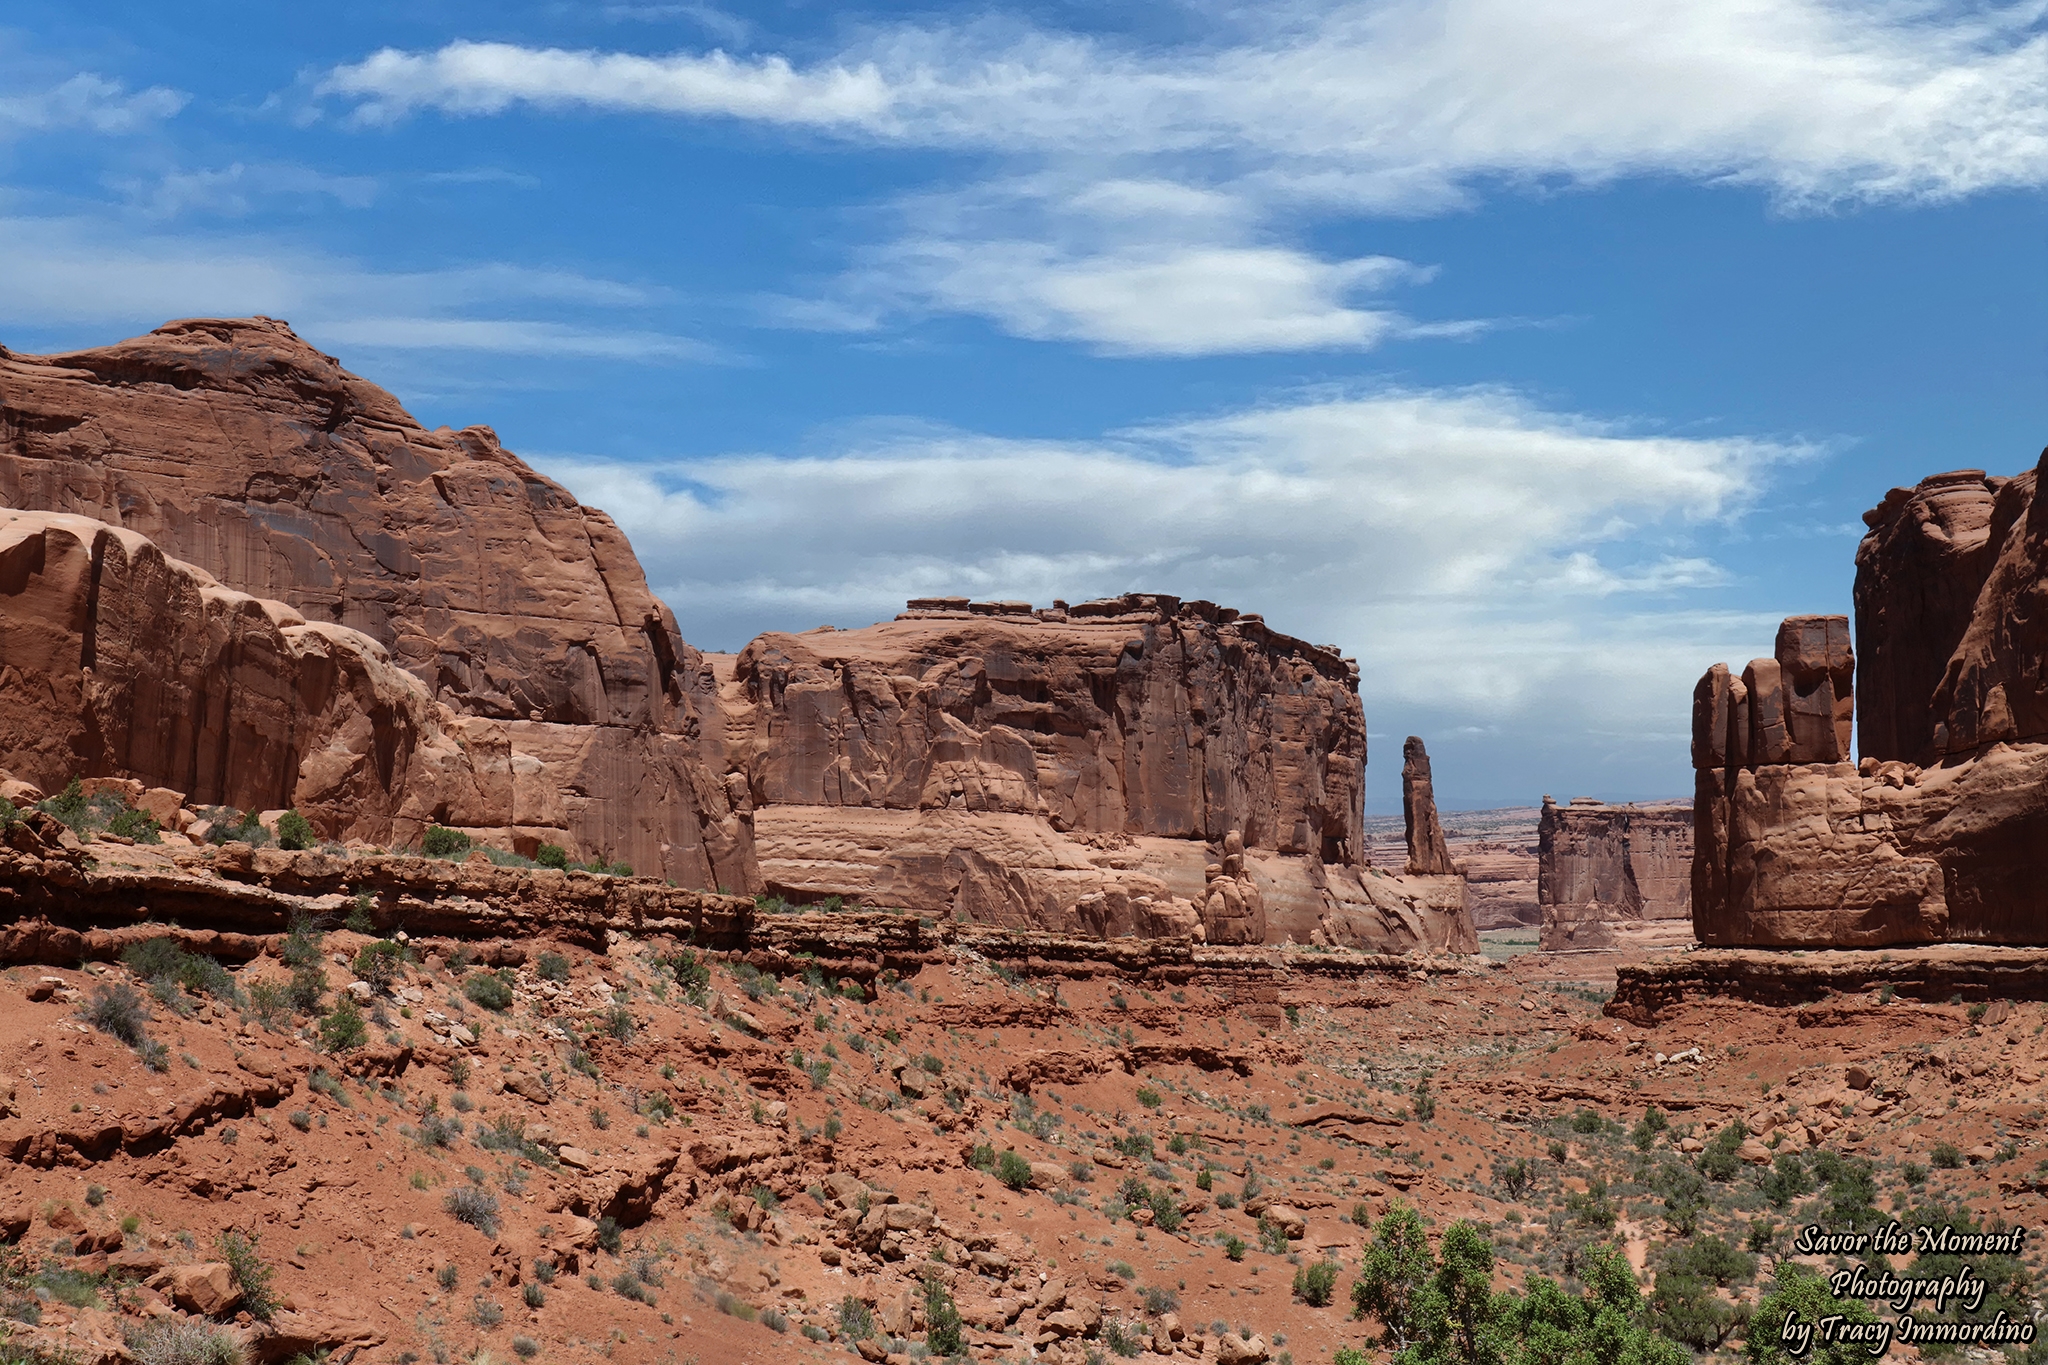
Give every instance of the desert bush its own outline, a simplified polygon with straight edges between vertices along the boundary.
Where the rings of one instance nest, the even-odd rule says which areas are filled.
[[[1299,1267],[1293,1279],[1292,1289],[1293,1295],[1310,1307],[1325,1307],[1332,1301],[1339,1266],[1335,1261],[1324,1260]]]
[[[963,1323],[953,1298],[943,1281],[934,1276],[927,1276],[923,1288],[927,1326],[926,1346],[933,1355],[948,1356],[959,1353],[964,1347]]]
[[[430,825],[423,835],[421,847],[425,856],[436,858],[456,857],[467,853],[472,845],[471,837],[467,833],[437,825]]]
[[[1534,1182],[1534,1173],[1527,1159],[1515,1159],[1496,1158],[1491,1168],[1495,1183],[1508,1199],[1520,1199],[1529,1192]]]
[[[485,1190],[472,1186],[465,1186],[452,1191],[444,1198],[444,1207],[456,1220],[469,1224],[487,1236],[496,1236],[499,1224],[499,1203],[496,1197]]]
[[[317,837],[309,820],[295,809],[284,811],[277,821],[277,839],[280,848],[287,850],[301,850],[313,847],[317,844]]]
[[[166,1318],[145,1323],[124,1325],[124,1340],[136,1365],[243,1365],[245,1355],[237,1339],[225,1330],[199,1319],[183,1318]]]
[[[494,1012],[503,1012],[513,1004],[513,988],[500,972],[479,973],[468,978],[464,984],[464,994],[471,1002]]]
[[[546,1300],[546,1291],[540,1283],[530,1282],[523,1287],[522,1294],[523,1301],[529,1308],[538,1309],[545,1306]]]
[[[872,1314],[865,1302],[848,1293],[843,1298],[838,1309],[838,1320],[841,1335],[851,1341],[866,1340],[874,1335],[875,1326]]]
[[[294,1011],[301,1014],[310,1014],[318,1011],[326,989],[325,971],[315,962],[308,962],[295,968],[285,990],[286,998]]]
[[[523,1335],[515,1335],[511,1343],[514,1353],[522,1359],[529,1359],[537,1355],[540,1350],[540,1344],[533,1338]]]
[[[1436,1100],[1430,1088],[1430,1077],[1426,1074],[1418,1079],[1410,1103],[1410,1111],[1418,1121],[1427,1122],[1433,1119],[1436,1109]]]
[[[145,1025],[149,1016],[140,994],[124,982],[97,985],[80,1012],[81,1016],[95,1028],[139,1050],[147,1039]]]
[[[1004,1151],[995,1163],[994,1173],[999,1180],[1011,1189],[1021,1191],[1030,1185],[1032,1174],[1029,1162],[1012,1148]]]
[[[227,1264],[242,1296],[241,1308],[260,1321],[269,1321],[279,1306],[272,1284],[273,1270],[260,1259],[257,1236],[230,1229],[220,1233],[218,1243],[222,1261]]]
[[[568,959],[561,953],[551,950],[545,950],[539,954],[536,964],[536,973],[541,979],[557,983],[569,981],[571,968]]]
[[[339,1053],[363,1046],[367,1040],[367,1027],[362,1013],[351,998],[344,994],[322,1019],[319,1026],[319,1033],[323,1050],[332,1053]]]
[[[600,1219],[595,1237],[597,1244],[602,1251],[616,1255],[622,1246],[623,1238],[622,1230],[615,1217],[607,1215]]]
[[[368,983],[379,993],[387,993],[401,977],[408,955],[405,945],[393,940],[386,939],[368,944],[359,949],[352,962],[351,969],[358,978]]]
[[[541,843],[534,854],[534,862],[543,867],[564,871],[568,866],[569,861],[566,851],[562,846],[551,843]]]
[[[1961,1149],[1954,1143],[1944,1141],[1935,1144],[1930,1153],[1930,1163],[1935,1169],[1950,1170],[1958,1169],[1964,1164]]]
[[[1739,1119],[1728,1124],[1707,1143],[1698,1160],[1698,1168],[1703,1175],[1718,1183],[1724,1183],[1734,1178],[1741,1168],[1737,1151],[1748,1136],[1748,1131]]]
[[[1143,1107],[1156,1109],[1162,1105],[1163,1098],[1160,1092],[1153,1088],[1147,1086],[1138,1088],[1135,1096],[1138,1103]]]
[[[1223,1246],[1227,1258],[1233,1262],[1242,1262],[1248,1250],[1248,1246],[1242,1238],[1232,1233],[1225,1236]]]
[[[1100,1332],[1102,1342],[1112,1353],[1120,1357],[1135,1358],[1149,1345],[1149,1335],[1138,1325],[1115,1319],[1103,1322]]]

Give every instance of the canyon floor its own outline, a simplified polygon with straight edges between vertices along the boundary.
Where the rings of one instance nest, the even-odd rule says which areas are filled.
[[[769,1362],[925,1355],[927,1280],[944,1286],[973,1359],[1083,1361],[1164,1353],[1221,1362],[1327,1362],[1341,1345],[1386,1358],[1348,1300],[1371,1222],[1405,1199],[1438,1231],[1462,1217],[1492,1229],[1499,1288],[1568,1273],[1587,1244],[1616,1242],[1649,1285],[1673,1251],[1711,1236],[1760,1251],[1712,1294],[1724,1313],[1754,1301],[1793,1230],[1840,1193],[1816,1150],[1867,1160],[1878,1208],[1953,1204],[2032,1227],[2048,1203],[2041,1146],[2048,1016],[2041,1004],[1925,1004],[1870,991],[1793,1009],[1722,998],[1667,1001],[1647,1027],[1605,1012],[1617,963],[1596,954],[1407,961],[1299,948],[1145,964],[1141,953],[1002,961],[961,942],[858,982],[784,950],[696,954],[672,938],[613,932],[589,944],[384,938],[342,927],[338,916],[270,937],[239,967],[135,947],[150,926],[124,928],[128,960],[8,968],[0,991],[0,1227],[16,1245],[0,1285],[15,1344],[86,1362],[124,1359],[124,1336],[203,1316],[261,1360],[472,1361]],[[1667,1214],[1673,1170],[1711,1166],[1689,1239]],[[1338,1264],[1330,1303],[1311,1307],[1293,1291],[1300,1268]],[[121,988],[149,1014],[122,1040]]]

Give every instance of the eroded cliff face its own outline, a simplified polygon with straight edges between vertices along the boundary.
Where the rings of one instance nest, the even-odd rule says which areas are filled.
[[[1459,952],[1477,949],[1457,877],[1391,877],[1363,866],[1362,818],[1365,733],[1355,667],[1332,651],[1277,634],[1255,616],[1164,596],[1134,595],[1070,607],[923,598],[893,621],[859,630],[762,635],[736,657],[709,656],[723,676],[729,752],[744,756],[764,876],[771,889],[804,900],[835,894],[987,923],[1047,929],[1079,919],[1108,933],[1197,932],[1216,942],[1320,942]]]
[[[1693,812],[1683,803],[1608,805],[1592,798],[1574,798],[1564,807],[1546,797],[1539,825],[1538,898],[1542,914],[1540,946],[1547,951],[1669,946],[1690,939]]]
[[[1949,939],[2010,943],[2048,943],[2048,879],[2040,876],[2048,848],[2048,509],[2037,496],[2040,468],[2005,481],[1966,471],[1929,478],[1912,490],[1893,490],[1865,519],[1872,529],[1858,550],[1858,636],[1874,653],[1855,692],[1869,699],[1859,764],[1848,763],[1843,680],[1854,670],[1844,618],[1792,618],[1780,632],[1776,661],[1758,661],[1738,680],[1717,664],[1695,693],[1694,754],[1698,785],[1694,895],[1696,933],[1706,944],[1855,947]],[[1821,699],[1772,682],[1795,676],[1832,678],[1836,736],[1817,722]]]
[[[425,431],[386,393],[305,344],[284,323],[260,319],[182,321],[117,346],[56,356],[0,355],[0,505],[86,517],[153,543],[164,558],[187,561],[220,587],[276,604],[305,642],[360,632],[449,713],[448,733],[498,775],[469,791],[444,786],[412,805],[419,817],[482,830],[543,829],[579,858],[604,857],[693,886],[757,887],[744,815],[729,805],[716,707],[713,678],[679,636],[616,525],[502,449],[488,428]],[[199,754],[213,739],[200,718],[177,715],[177,697],[151,698],[144,666],[136,682],[141,705],[163,707],[161,724],[106,722],[96,741],[38,741],[124,776],[183,764],[182,790],[205,788],[217,768],[222,792],[279,796],[301,782],[300,768],[268,749]],[[361,829],[363,816],[337,799],[322,833]],[[196,600],[179,599],[157,625],[169,629]],[[277,699],[272,710],[319,712],[318,704]],[[171,639],[156,646],[173,654],[192,645]]]

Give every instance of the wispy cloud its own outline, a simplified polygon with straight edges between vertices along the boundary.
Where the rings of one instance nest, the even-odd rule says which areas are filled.
[[[335,68],[319,86],[320,92],[356,98],[355,118],[368,123],[388,122],[424,106],[462,114],[494,114],[522,102],[549,108],[586,105],[669,114],[720,115],[797,125],[857,127],[886,113],[891,95],[876,68],[832,66],[802,73],[783,58],[738,59],[719,51],[658,57],[526,48],[508,44],[459,41],[427,54],[385,48],[358,64]]]
[[[122,178],[113,183],[138,208],[152,217],[168,218],[196,212],[226,217],[245,217],[261,207],[283,201],[316,201],[355,210],[373,205],[381,189],[375,176],[337,176],[292,163],[234,163],[224,167],[166,171],[152,179]]]
[[[517,104],[740,118],[826,129],[865,140],[1104,161],[1121,157],[1200,166],[1205,180],[1256,180],[1292,196],[1411,211],[1461,202],[1483,177],[1554,177],[1593,182],[1641,172],[1760,183],[1791,200],[1942,198],[2048,178],[2048,39],[2040,1],[1970,7],[1793,0],[1643,4],[1628,0],[1381,0],[1312,10],[1287,4],[1248,12],[1230,37],[1195,47],[1146,51],[1096,37],[996,24],[884,28],[835,57],[804,67],[780,56],[736,57],[721,51],[653,56],[459,41],[427,53],[387,49],[328,73],[321,90],[352,101],[357,118],[386,121],[426,107],[461,114],[498,113]]]
[[[87,71],[40,91],[0,95],[0,136],[76,129],[105,134],[124,134],[139,130],[175,116],[189,102],[187,94],[159,85],[131,93],[124,84]]]
[[[1308,393],[1286,404],[1063,442],[1010,441],[948,431],[885,437],[806,459],[747,454],[659,467],[561,458],[542,462],[585,500],[614,512],[693,641],[734,647],[760,629],[886,620],[910,596],[950,592],[1048,602],[1132,590],[1164,591],[1267,612],[1275,627],[1357,653],[1376,699],[1456,709],[1474,723],[1543,707],[1590,715],[1606,707],[1683,699],[1706,651],[1742,635],[1700,634],[1713,606],[1697,596],[1728,576],[1707,556],[1645,552],[1745,513],[1782,467],[1817,455],[1805,441],[1682,438],[1544,409],[1507,390]],[[1600,657],[1601,698],[1584,697],[1587,657]]]
[[[904,199],[894,240],[862,252],[813,300],[783,302],[778,316],[803,326],[872,327],[935,312],[973,313],[1018,336],[1080,343],[1105,354],[1186,355],[1371,347],[1398,338],[1471,334],[1481,320],[1417,318],[1374,297],[1385,284],[1380,258],[1330,259],[1306,245],[1304,227],[1318,215],[1435,213],[1471,206],[1489,186],[1592,185],[1640,174],[1763,187],[1783,206],[1946,200],[1990,189],[2048,184],[2048,3],[1851,5],[1831,0],[1550,0],[1362,0],[1316,8],[1281,3],[1216,17],[1210,40],[1160,48],[1006,21],[877,27],[839,52],[805,64],[780,54],[582,52],[460,40],[430,51],[383,50],[327,73],[317,88],[362,124],[386,124],[424,110],[483,116],[520,107],[749,120],[856,147],[911,146],[980,154],[965,183]]]
[[[630,283],[499,263],[431,271],[386,272],[350,259],[251,236],[132,233],[100,221],[81,218],[0,217],[0,287],[11,326],[75,337],[81,327],[144,330],[172,317],[269,315],[286,318],[314,344],[376,350],[583,356],[656,363],[720,360],[717,349],[701,341],[624,323],[620,317],[658,301],[660,292]]]

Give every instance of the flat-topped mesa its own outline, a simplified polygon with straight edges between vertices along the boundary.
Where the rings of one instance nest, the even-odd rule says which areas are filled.
[[[1593,798],[1576,797],[1562,807],[1546,794],[1539,824],[1538,900],[1541,912],[1540,946],[1546,951],[1666,947],[1689,941],[1691,909],[1690,872],[1694,842],[1692,808],[1684,802],[1612,805]]]
[[[756,806],[799,804],[908,810],[948,808],[1042,816],[1058,830],[1218,841],[1235,828],[1250,848],[1316,856],[1326,864],[1355,865],[1363,861],[1362,812],[1366,739],[1355,664],[1266,628],[1258,618],[1169,597],[1133,595],[1048,616],[1020,604],[1005,612],[924,607],[864,629],[763,634],[740,653],[732,670],[751,717],[749,776]]]
[[[1075,606],[920,597],[894,620],[863,629],[763,634],[736,656],[709,656],[721,674],[732,753],[743,754],[764,876],[771,890],[801,901],[836,895],[994,924],[1054,930],[1078,921],[1103,933],[1199,932],[1225,942],[1310,941],[1463,952],[1477,948],[1458,879],[1390,877],[1365,869],[1362,818],[1366,736],[1355,662],[1271,630],[1256,616],[1158,594],[1134,594]]]
[[[1424,743],[1420,737],[1409,736],[1404,745],[1403,788],[1404,827],[1407,851],[1406,869],[1410,875],[1444,876],[1457,874],[1434,802],[1431,767]]]
[[[2043,465],[2007,480],[1961,470],[1893,491],[1864,518],[1871,529],[1858,548],[1855,596],[1861,675],[1841,617],[1791,617],[1780,632],[1776,659],[1753,662],[1739,680],[1715,665],[1695,691],[1693,750],[1698,782],[1693,896],[1697,937],[1716,945],[1859,947],[1950,939],[2021,944],[2048,943],[2048,880],[2039,875],[2048,841],[2048,610],[2048,503],[2036,496]],[[1852,767],[1848,739],[1859,708],[1862,754]]]
[[[0,352],[0,506],[83,516],[141,536],[230,589],[282,604],[310,624],[348,627],[375,642],[457,720],[475,723],[462,742],[505,749],[512,770],[560,795],[559,838],[575,857],[623,860],[691,886],[758,887],[743,816],[727,802],[714,681],[649,588],[627,541],[612,521],[504,450],[488,427],[426,431],[384,390],[348,372],[276,320],[189,319],[110,347],[45,357]],[[505,826],[514,814],[509,801],[448,803],[427,818],[478,828]],[[288,769],[247,777],[254,786],[290,787]]]

